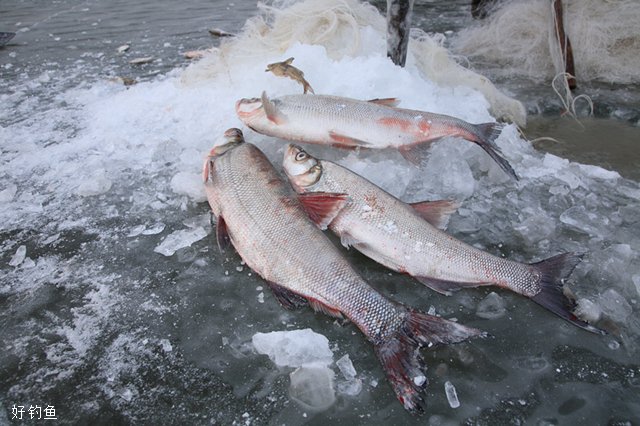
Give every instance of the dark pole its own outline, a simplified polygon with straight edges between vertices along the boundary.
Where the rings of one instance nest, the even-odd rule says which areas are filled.
[[[406,60],[409,38],[412,11],[414,0],[387,0],[387,55],[396,64],[404,67]]]
[[[561,0],[553,0],[553,5],[555,13],[555,24],[556,32],[560,46],[562,56],[564,63],[566,73],[570,74],[572,77],[567,77],[567,82],[571,91],[577,87],[577,81],[573,76],[575,76],[575,72],[574,63],[571,44],[569,39],[566,35],[564,29],[562,4]]]

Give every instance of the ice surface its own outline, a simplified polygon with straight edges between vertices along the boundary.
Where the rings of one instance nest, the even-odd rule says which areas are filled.
[[[297,402],[305,409],[315,412],[323,411],[330,407],[335,401],[335,393],[333,383],[334,373],[330,368],[317,366],[300,367],[290,374],[291,381],[289,391],[291,398]]]
[[[502,297],[494,292],[490,292],[477,306],[476,315],[482,318],[489,319],[495,319],[500,318],[505,315],[506,311],[505,303]]]
[[[455,387],[454,386],[450,381],[446,381],[444,385],[445,391],[447,398],[449,404],[451,408],[456,408],[460,407],[460,404]]]
[[[310,329],[304,329],[300,330],[278,331],[267,333],[256,333],[252,338],[252,342],[257,352],[261,354],[266,354],[278,366],[298,367],[306,365],[329,366],[333,361],[333,353],[329,347],[328,339],[324,336],[315,332]]]
[[[484,95],[473,89],[441,84],[426,76],[418,63],[434,62],[414,50],[406,68],[395,67],[385,56],[384,29],[365,25],[358,19],[324,20],[334,14],[324,6],[315,16],[301,15],[317,24],[307,32],[290,24],[280,35],[315,38],[316,42],[273,43],[266,24],[253,26],[257,39],[227,56],[213,54],[183,71],[146,67],[138,84],[127,88],[102,78],[113,73],[107,53],[97,68],[88,68],[89,56],[69,69],[58,63],[43,63],[47,74],[19,65],[15,57],[36,44],[44,56],[49,49],[33,39],[8,51],[15,65],[0,82],[0,176],[0,320],[4,325],[0,360],[2,399],[7,410],[11,404],[68,395],[76,404],[63,421],[76,424],[98,419],[104,422],[178,423],[186,418],[218,423],[302,424],[299,406],[290,402],[286,371],[244,346],[255,332],[311,327],[340,347],[340,353],[358,354],[358,377],[345,382],[326,344],[313,344],[304,357],[323,354],[321,365],[337,372],[335,387],[341,397],[330,419],[319,416],[312,422],[383,423],[391,417],[404,424],[417,423],[397,404],[368,341],[351,323],[342,326],[305,308],[287,312],[254,288],[265,284],[231,253],[222,260],[214,243],[179,237],[162,258],[152,250],[174,238],[174,232],[198,233],[210,229],[208,207],[201,194],[202,158],[228,127],[242,127],[247,141],[259,145],[279,169],[284,143],[244,128],[233,110],[236,99],[257,96],[265,89],[272,97],[301,91],[295,82],[263,72],[265,64],[293,57],[317,92],[365,99],[396,96],[403,106],[450,114],[475,123],[494,120]],[[465,392],[465,410],[448,410],[441,421],[462,424],[480,408],[497,416],[485,424],[534,423],[539,412],[553,413],[569,391],[557,383],[556,368],[575,367],[594,379],[578,390],[592,400],[574,414],[605,425],[613,403],[621,420],[639,417],[630,392],[620,393],[620,386],[637,385],[635,366],[640,345],[638,251],[640,236],[640,185],[612,172],[539,152],[509,124],[496,142],[522,180],[512,182],[477,146],[457,138],[442,139],[426,151],[421,166],[411,165],[396,152],[349,152],[309,145],[310,153],[338,161],[408,201],[451,198],[464,201],[447,230],[455,237],[499,256],[530,263],[566,251],[587,252],[568,282],[586,318],[614,321],[622,337],[621,350],[609,350],[610,340],[585,333],[518,296],[508,321],[480,321],[483,329],[497,337],[463,344],[471,357],[447,347],[423,353],[441,360],[455,353],[463,365],[471,359],[473,368],[448,367],[460,390],[480,381],[487,392]],[[392,273],[351,251],[344,254],[385,295],[416,308],[452,313],[464,324],[477,322],[476,313],[504,319],[505,302],[485,289],[467,289],[447,299],[431,293],[404,276]],[[498,401],[517,401],[531,389],[543,388],[550,394],[520,413]],[[600,361],[586,364],[577,347],[605,353]],[[78,9],[62,15],[81,30],[84,16]],[[20,245],[29,248],[18,268],[8,265]],[[98,49],[116,54],[116,31]],[[85,44],[62,37],[70,56]],[[623,368],[630,373],[612,381],[602,376]],[[98,34],[90,33],[89,50],[104,39]],[[185,36],[158,43],[183,44]],[[557,359],[563,347],[571,356]],[[572,388],[581,376],[570,374]],[[150,31],[164,39],[167,32]],[[288,347],[277,342],[273,350]]]
[[[178,250],[182,248],[187,247],[207,236],[208,232],[202,227],[175,231],[164,238],[160,245],[155,248],[154,252],[159,253],[165,256],[171,256]]]

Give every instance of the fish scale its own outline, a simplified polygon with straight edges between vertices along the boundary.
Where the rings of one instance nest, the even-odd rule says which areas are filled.
[[[425,367],[418,351],[421,346],[455,343],[484,334],[478,330],[444,319],[419,312],[387,299],[368,285],[351,267],[338,250],[307,216],[291,187],[282,180],[262,152],[253,145],[244,143],[240,129],[229,129],[225,134],[228,143],[213,148],[204,166],[205,187],[209,203],[217,220],[217,230],[219,245],[229,240],[249,267],[266,280],[283,306],[291,308],[300,305],[304,298],[316,309],[332,315],[343,314],[355,324],[374,345],[374,350],[397,397],[406,409],[412,412],[420,412],[423,401],[421,394],[426,384],[423,372]],[[333,202],[344,203],[344,197],[334,197]]]

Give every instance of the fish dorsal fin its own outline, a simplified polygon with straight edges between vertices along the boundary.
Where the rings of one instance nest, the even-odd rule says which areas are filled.
[[[311,307],[317,312],[321,312],[329,316],[334,317],[339,319],[343,319],[344,317],[341,312],[341,311],[326,304],[321,302],[316,299],[309,298],[308,300]]]
[[[265,113],[268,119],[275,124],[279,125],[286,122],[286,117],[277,107],[272,101],[268,99],[266,92],[267,91],[263,91],[261,97],[262,105],[265,111]]]
[[[448,223],[451,215],[459,208],[460,204],[453,200],[437,200],[435,201],[426,201],[410,204],[413,209],[424,219],[433,226],[442,230],[446,229]]]
[[[308,193],[300,194],[299,198],[302,205],[309,217],[320,229],[325,230],[346,204],[348,200],[348,194],[342,194],[319,192]]]
[[[293,62],[294,58],[295,57],[291,57],[282,62],[286,65],[290,65]]]
[[[368,102],[386,106],[391,107],[397,107],[399,103],[400,102],[398,98],[376,98],[366,101]]]
[[[355,149],[359,147],[366,147],[371,144],[365,141],[340,134],[334,131],[329,131],[329,136],[334,142],[332,146],[345,149]]]
[[[272,291],[275,297],[285,309],[291,310],[300,307],[307,305],[308,303],[306,299],[298,294],[284,287],[272,282],[267,282],[269,287]]]
[[[218,216],[216,226],[216,236],[217,242],[220,252],[223,252],[227,250],[231,244],[231,239],[229,235],[225,220],[222,216]]]

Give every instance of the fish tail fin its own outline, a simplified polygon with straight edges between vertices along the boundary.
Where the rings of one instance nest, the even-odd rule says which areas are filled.
[[[303,93],[305,94],[308,92],[315,94],[314,90],[313,89],[309,83],[305,80],[303,83]]]
[[[573,312],[576,306],[575,301],[570,293],[567,295],[564,290],[563,281],[572,273],[576,266],[581,260],[583,255],[567,252],[530,265],[540,274],[540,278],[541,292],[530,298],[543,307],[571,323],[590,332],[601,334],[606,334],[606,332],[579,319]]]
[[[425,346],[430,347],[437,344],[450,344],[460,342],[472,337],[487,336],[484,332],[438,317],[411,310],[407,310],[403,323],[395,333],[380,342],[375,342],[375,352],[381,364],[398,399],[408,411],[415,414],[423,412],[425,403],[421,395],[428,382],[424,373],[426,367],[424,361],[419,352],[419,348]]]
[[[509,163],[504,157],[495,143],[495,141],[502,131],[504,127],[504,124],[492,122],[494,123],[489,123],[475,124],[474,127],[476,135],[478,139],[475,142],[482,147],[493,160],[508,174],[515,179],[519,180],[515,172]]]

